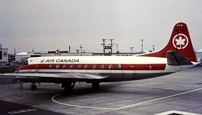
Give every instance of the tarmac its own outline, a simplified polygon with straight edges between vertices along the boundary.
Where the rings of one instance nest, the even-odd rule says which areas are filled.
[[[202,66],[197,66],[192,68],[188,69],[172,74],[155,78],[142,80],[121,82],[101,83],[100,86],[101,86],[99,90],[92,89],[91,84],[81,83],[76,83],[74,90],[72,94],[64,95],[60,84],[46,83],[39,84],[38,89],[36,90],[30,90],[30,83],[23,83],[23,89],[18,82],[17,84],[11,84],[14,77],[4,76],[0,75],[0,115],[47,115],[80,115],[78,114],[87,115],[198,115],[202,114]]]

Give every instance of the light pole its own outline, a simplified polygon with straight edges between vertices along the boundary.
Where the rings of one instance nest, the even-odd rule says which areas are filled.
[[[143,53],[143,39],[141,39],[141,49]]]
[[[153,46],[153,52],[155,49],[155,45],[151,45]]]
[[[133,48],[135,47],[131,47],[130,49],[133,54]]]
[[[81,44],[79,48],[81,49],[81,54],[82,52],[82,48],[83,48]]]

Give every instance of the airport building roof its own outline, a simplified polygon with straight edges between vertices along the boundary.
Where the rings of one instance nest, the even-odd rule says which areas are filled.
[[[196,52],[202,52],[202,49],[201,49]]]
[[[16,54],[17,56],[28,55],[28,52],[21,52]]]

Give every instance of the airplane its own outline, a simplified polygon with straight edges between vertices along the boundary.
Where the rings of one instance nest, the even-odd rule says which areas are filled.
[[[61,56],[41,57],[27,58],[27,64],[22,66],[17,69],[15,73],[3,74],[6,75],[13,76],[17,76],[16,79],[24,82],[28,82],[32,83],[31,89],[37,89],[36,83],[42,83],[40,82],[51,83],[56,83],[61,84],[62,88],[64,88],[64,94],[72,91],[74,87],[76,82],[81,82],[92,83],[92,88],[97,89],[100,87],[100,82],[114,82],[134,80],[138,80],[151,78],[158,77],[170,74],[192,67],[197,64],[196,58],[188,30],[187,25],[182,22],[178,22],[174,27],[170,38],[168,42],[161,50],[153,52],[131,56]]]

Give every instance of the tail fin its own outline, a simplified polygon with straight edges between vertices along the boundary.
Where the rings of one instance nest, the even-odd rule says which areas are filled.
[[[166,52],[170,50],[178,51],[179,52],[183,55],[189,60],[195,62],[197,62],[195,54],[190,37],[187,26],[185,23],[181,22],[177,23],[174,27],[169,41],[165,47],[158,51],[146,54],[139,55],[142,56],[161,57],[166,57]]]

